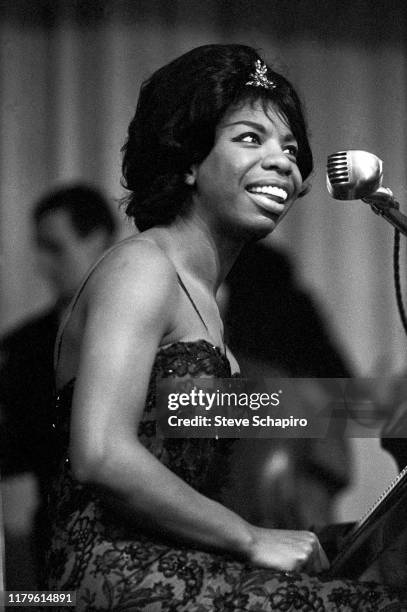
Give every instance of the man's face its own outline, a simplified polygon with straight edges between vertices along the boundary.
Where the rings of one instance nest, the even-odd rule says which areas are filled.
[[[69,213],[63,210],[56,210],[44,215],[38,223],[36,231],[36,242],[38,254],[38,261],[41,272],[50,282],[55,290],[57,299],[66,302],[72,298],[86,272],[103,250],[102,240],[97,238],[102,232],[96,230],[87,236],[81,236],[72,224]]]

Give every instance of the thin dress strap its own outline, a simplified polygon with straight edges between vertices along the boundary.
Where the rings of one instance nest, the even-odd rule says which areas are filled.
[[[56,372],[60,356],[64,331],[76,305],[89,279],[102,260],[104,260],[108,254],[120,246],[122,242],[118,242],[106,250],[96,261],[90,268],[83,279],[80,286],[71,302],[64,313],[63,319],[58,331],[54,352],[54,372]],[[132,238],[127,239],[131,240]]]
[[[187,289],[180,276],[177,271],[177,278],[180,285],[183,290],[191,303],[194,309],[198,315],[205,328],[208,333],[209,331],[208,326],[207,326],[196,305],[190,294]],[[224,355],[226,355],[226,347],[225,342],[223,337],[222,336],[223,350]]]
[[[207,331],[209,331],[207,326],[196,305],[186,287],[181,278],[179,274],[177,272],[177,278],[180,285],[183,290],[191,303],[194,309],[198,315],[206,330]]]
[[[69,319],[88,280],[94,270],[97,266],[93,266],[83,282],[80,287],[73,299],[66,310],[64,314],[63,319],[58,331],[57,336],[54,352],[54,372],[56,373],[57,368],[59,361],[61,351],[63,336],[64,331]]]

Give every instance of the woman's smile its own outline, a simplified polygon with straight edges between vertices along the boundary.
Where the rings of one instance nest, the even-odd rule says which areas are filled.
[[[257,206],[272,214],[277,215],[285,210],[284,202],[288,199],[288,193],[287,189],[281,187],[270,183],[265,184],[250,184],[245,188],[249,195],[253,200]]]
[[[278,202],[280,201],[284,203],[288,196],[288,192],[284,189],[275,185],[269,184],[265,185],[250,185],[245,189],[250,193],[257,194],[263,196],[267,198],[273,199]]]

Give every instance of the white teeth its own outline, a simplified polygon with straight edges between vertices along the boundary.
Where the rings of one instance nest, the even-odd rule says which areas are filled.
[[[288,196],[287,192],[283,189],[276,186],[270,185],[265,185],[261,186],[251,186],[248,190],[249,192],[263,194],[272,196],[272,195],[276,196],[280,198],[284,201],[286,200]]]

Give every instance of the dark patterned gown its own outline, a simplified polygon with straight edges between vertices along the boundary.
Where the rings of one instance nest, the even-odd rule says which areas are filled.
[[[58,398],[55,435],[60,437],[63,454],[50,499],[51,537],[46,570],[49,590],[77,591],[77,611],[111,610],[115,611],[186,612],[233,611],[237,612],[298,611],[386,611],[407,610],[390,590],[372,583],[341,580],[330,580],[315,576],[254,568],[225,554],[198,550],[130,526],[109,511],[93,490],[74,481],[66,455],[68,426],[73,387],[73,382],[64,387]],[[156,433],[155,406],[155,382],[158,377],[212,376],[219,378],[231,378],[230,364],[221,351],[204,340],[193,342],[178,342],[158,351],[152,373],[146,405],[138,433],[143,444],[164,464],[193,487],[209,497],[218,498],[228,476],[228,461],[233,441],[210,439],[164,439]]]

